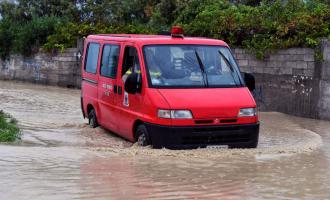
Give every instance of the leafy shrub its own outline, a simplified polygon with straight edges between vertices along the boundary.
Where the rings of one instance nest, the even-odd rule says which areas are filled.
[[[13,40],[13,36],[10,31],[11,23],[9,20],[3,20],[1,21],[0,22],[0,58],[3,59],[7,58],[8,57],[11,50],[11,48]]]
[[[55,26],[60,23],[60,19],[55,17],[35,17],[28,21],[23,21],[19,22],[8,19],[2,20],[0,22],[0,55],[3,60],[11,53],[17,53],[28,56],[33,53],[38,52],[40,46],[46,43],[48,35],[54,34]]]
[[[54,31],[56,26],[60,23],[59,19],[55,17],[34,17],[34,18],[26,23],[22,24],[17,24],[15,32],[15,37],[16,39],[13,44],[13,52],[15,52],[19,53],[23,55],[29,55],[29,54],[37,52],[39,49],[40,45],[42,45],[47,41],[47,37],[52,34],[53,34]]]
[[[231,4],[226,1],[220,0],[209,2],[207,6],[198,3],[199,7],[193,7],[193,10],[200,10],[194,19],[186,19],[185,16],[190,9],[188,7],[184,9],[183,16],[179,16],[177,23],[181,23],[189,34],[196,36],[201,36],[217,38],[225,40],[231,45],[250,49],[255,51],[259,57],[263,57],[268,50],[281,48],[298,47],[316,47],[319,43],[318,38],[329,36],[330,16],[330,9],[329,5],[318,3],[312,1],[306,3],[300,0],[290,0],[284,4],[278,0],[274,3],[262,3],[257,7],[253,7],[240,4]]]
[[[21,135],[20,130],[17,126],[17,120],[15,119],[11,116],[7,114],[5,114],[1,109],[0,112],[0,142],[13,142],[20,138]]]
[[[330,6],[328,0],[257,0],[145,0],[136,0],[84,1],[80,4],[68,3],[64,4],[51,2],[39,4],[46,8],[51,8],[50,12],[38,11],[39,7],[31,8],[24,8],[24,0],[18,0],[19,6],[4,4],[0,4],[0,13],[3,17],[0,21],[0,56],[5,59],[12,51],[27,55],[38,50],[40,46],[49,51],[53,49],[63,50],[69,47],[75,47],[77,39],[91,34],[104,33],[144,33],[149,34],[171,29],[172,25],[183,25],[186,35],[210,37],[224,40],[233,47],[239,47],[249,49],[257,54],[258,58],[262,58],[268,53],[275,49],[294,47],[309,47],[316,48],[319,44],[319,38],[324,37],[330,38]],[[66,8],[69,6],[77,6],[74,8]]]
[[[103,24],[98,24],[94,25],[90,23],[76,24],[71,22],[64,25],[61,24],[58,28],[57,26],[55,33],[47,37],[47,42],[43,46],[43,48],[49,51],[55,49],[62,51],[66,48],[75,47],[77,39],[87,36],[90,34],[113,33],[136,33],[134,34],[144,33],[148,34],[155,33],[155,31],[152,31],[150,27],[149,30],[146,25],[142,24],[129,24],[113,26],[107,26]]]

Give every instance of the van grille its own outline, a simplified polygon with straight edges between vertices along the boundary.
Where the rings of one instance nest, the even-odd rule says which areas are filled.
[[[220,123],[233,123],[237,122],[237,119],[224,119],[220,120]]]
[[[184,136],[181,138],[183,144],[187,145],[200,144],[204,144],[208,145],[213,144],[237,143],[244,142],[249,142],[251,138],[250,139],[251,134],[247,131],[243,129],[236,127],[234,127],[236,128],[223,126],[224,127],[197,127],[192,130],[192,134],[188,136]]]
[[[249,142],[250,138],[250,135],[246,133],[239,133],[241,134],[222,135],[209,136],[205,135],[206,136],[201,135],[197,136],[187,136],[182,138],[182,144],[186,145],[201,144],[207,144],[205,145],[214,144],[221,144],[232,143]]]
[[[210,124],[225,123],[236,123],[237,121],[238,120],[234,118],[232,119],[221,119],[217,122],[216,120],[195,120],[195,124]]]
[[[213,122],[213,120],[195,120],[195,123],[198,124],[212,124]]]

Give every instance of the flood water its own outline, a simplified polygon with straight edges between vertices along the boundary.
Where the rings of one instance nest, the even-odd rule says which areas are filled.
[[[162,149],[158,150],[139,147],[128,142],[101,128],[93,129],[89,128],[80,111],[80,91],[76,90],[21,83],[0,81],[0,109],[13,115],[18,121],[23,133],[22,141],[15,144],[0,144],[0,199],[138,199],[330,199],[330,122],[300,118],[274,112],[266,113],[261,113],[261,130],[259,148],[252,150],[201,149],[197,150],[174,151]]]

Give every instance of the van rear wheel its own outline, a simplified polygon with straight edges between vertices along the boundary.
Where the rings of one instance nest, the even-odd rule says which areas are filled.
[[[145,126],[145,125],[141,124],[143,125],[139,125],[136,131],[137,141],[138,145],[141,146],[146,146],[151,145],[151,144],[148,132]]]
[[[98,125],[96,114],[95,110],[93,108],[89,113],[88,117],[89,121],[89,126],[92,128],[96,128]]]

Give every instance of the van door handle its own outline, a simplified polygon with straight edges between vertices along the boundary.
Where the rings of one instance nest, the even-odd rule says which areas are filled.
[[[114,85],[114,93],[120,95],[122,94],[122,87],[117,85]]]
[[[121,95],[122,93],[122,87],[121,86],[117,86],[118,90],[118,95]]]
[[[117,84],[116,86],[115,84],[113,89],[115,94],[117,94]]]

